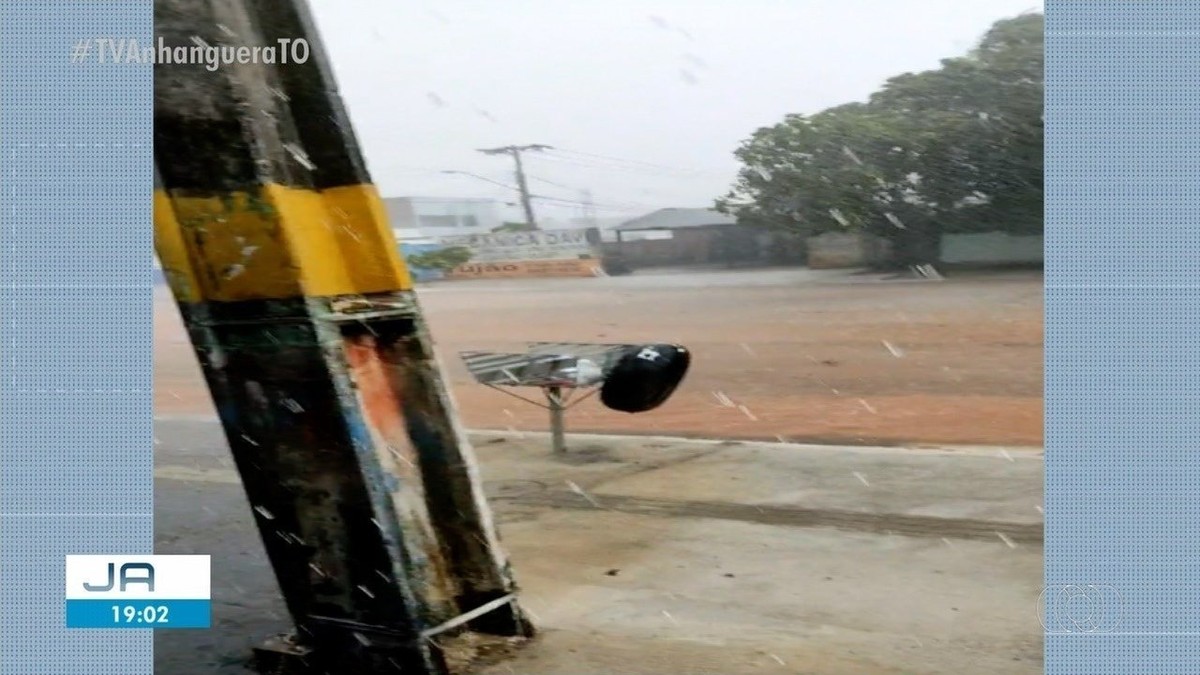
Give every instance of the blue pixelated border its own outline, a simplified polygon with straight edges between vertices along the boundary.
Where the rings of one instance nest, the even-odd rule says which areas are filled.
[[[153,638],[148,631],[67,629],[64,614],[64,555],[87,553],[150,553],[153,547],[151,193],[153,86],[151,65],[72,62],[71,51],[80,40],[125,37],[150,43],[153,27],[152,1],[31,3],[3,0],[0,8],[0,270],[0,675],[40,673],[147,674],[153,672]]]
[[[1200,430],[1200,339],[1200,86],[1200,4],[1183,0],[1049,0],[1046,4],[1046,91],[1045,583],[1056,592],[1048,610],[1055,618],[1045,635],[1045,673],[1131,674],[1200,672]]]

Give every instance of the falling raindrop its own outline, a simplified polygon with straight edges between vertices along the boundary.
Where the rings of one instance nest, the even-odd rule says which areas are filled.
[[[835,208],[836,209],[830,209],[829,212],[830,216],[834,218],[840,225],[847,228],[851,225],[848,219],[842,214],[840,210]]]
[[[582,497],[595,508],[601,508],[599,503],[595,499],[582,489],[579,485],[572,481],[568,480],[565,482],[571,490]]]
[[[256,505],[253,509],[257,512],[267,520],[274,520],[274,516],[269,510],[264,507],[260,505]]]
[[[870,484],[862,473],[856,471],[851,473],[865,486],[870,487]]]
[[[316,166],[308,157],[305,151],[297,145],[288,143],[283,146],[286,151],[291,155],[294,160],[306,169],[310,171],[315,170]]]

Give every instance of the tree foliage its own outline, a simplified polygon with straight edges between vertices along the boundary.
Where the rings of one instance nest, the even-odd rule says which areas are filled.
[[[528,223],[520,222],[507,221],[492,229],[491,232],[495,233],[524,232],[534,231],[537,229]]]
[[[849,103],[811,115],[789,114],[780,124],[758,129],[734,153],[743,166],[731,191],[717,202],[717,209],[749,225],[788,230],[808,235],[834,230],[868,231],[892,239],[903,262],[927,262],[936,258],[936,245],[942,233],[979,231],[1040,232],[1042,227],[1043,65],[1043,15],[1027,14],[995,23],[969,55],[943,60],[940,69],[892,77],[864,103]]]
[[[449,271],[470,261],[472,254],[470,248],[459,246],[448,247],[408,256],[406,261],[411,267],[424,269]]]

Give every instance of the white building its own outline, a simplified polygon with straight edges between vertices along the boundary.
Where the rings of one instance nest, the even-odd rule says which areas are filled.
[[[394,197],[383,200],[394,231],[400,240],[412,240],[436,237],[488,233],[503,224],[499,201],[488,199]]]

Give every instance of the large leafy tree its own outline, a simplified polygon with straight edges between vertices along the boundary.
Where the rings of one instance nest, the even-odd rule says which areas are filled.
[[[899,263],[911,264],[935,260],[941,233],[992,230],[1026,232],[1041,231],[1042,169],[1043,16],[1031,13],[996,23],[968,56],[944,60],[939,69],[893,77],[865,103],[842,105],[810,116],[790,115],[775,126],[759,129],[734,152],[744,166],[729,194],[718,201],[717,208],[748,224],[814,234],[839,228],[870,232],[893,239]]]

